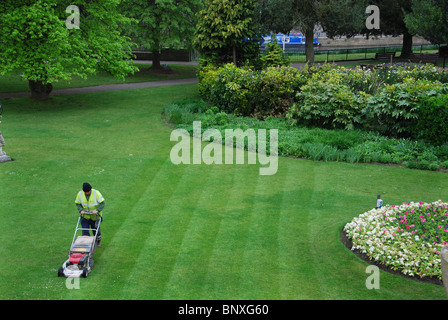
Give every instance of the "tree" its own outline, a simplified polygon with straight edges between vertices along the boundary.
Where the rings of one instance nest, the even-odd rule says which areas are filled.
[[[260,34],[257,35],[258,27],[254,22],[255,9],[256,0],[206,0],[204,9],[199,12],[197,28],[194,43],[202,56],[213,61],[216,64],[228,62],[232,62],[237,65],[253,55],[258,54]]]
[[[122,78],[136,70],[131,60],[131,49],[127,38],[122,35],[120,30],[122,25],[131,21],[119,13],[117,8],[121,0],[79,0],[75,1],[57,0],[5,0],[0,5],[0,75],[19,70],[29,82],[32,97],[38,99],[47,99],[52,89],[52,84],[62,79],[68,80],[75,75],[85,78],[99,70],[106,70],[118,78]],[[68,4],[76,5],[79,9],[80,19],[80,28],[69,29],[65,21],[69,16],[66,11]]]
[[[178,49],[184,48],[188,49],[191,48],[193,38],[196,25],[196,14],[202,6],[202,0],[131,0],[124,3],[123,9],[127,17],[136,19],[138,23],[127,26],[127,33],[135,42],[151,51],[153,56],[153,60],[152,69],[156,70],[161,69],[160,60],[160,51],[165,48]]]
[[[271,38],[271,42],[269,42],[266,46],[266,54],[264,55],[260,58],[262,65],[263,68],[277,66],[289,66],[290,62],[289,58],[288,57],[283,55],[283,51],[278,44],[277,39],[276,37],[272,35]]]
[[[289,34],[291,30],[293,30],[297,23],[297,18],[295,12],[296,8],[294,6],[296,2],[289,0],[259,0],[257,4],[256,10],[259,14],[258,15],[258,21],[262,34],[268,34],[272,32],[277,33]]]
[[[413,34],[407,27],[404,20],[406,15],[412,13],[412,4],[411,0],[373,0],[369,2],[369,4],[378,6],[380,10],[380,30],[373,29],[371,30],[364,29],[363,34],[368,36],[375,35],[383,35],[396,36],[403,35],[403,41],[401,57],[405,58],[409,57],[412,52],[413,38]],[[364,2],[364,0],[360,0],[358,1]]]
[[[411,32],[422,36],[433,44],[448,44],[448,2],[445,0],[412,0],[412,4],[413,12],[406,15],[404,19],[407,27]]]
[[[287,34],[294,29],[298,29],[302,31],[305,37],[305,50],[307,62],[314,63],[314,30],[319,24],[329,36],[333,37],[341,35],[352,36],[358,33],[362,30],[365,7],[359,1],[353,0],[259,0],[260,14],[260,21],[263,26],[263,30],[268,30],[271,32],[279,32]]]

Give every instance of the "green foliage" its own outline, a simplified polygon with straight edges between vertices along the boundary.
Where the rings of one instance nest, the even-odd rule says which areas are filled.
[[[352,163],[377,163],[401,165],[408,168],[426,170],[448,169],[448,144],[436,146],[420,141],[415,141],[408,139],[398,139],[385,137],[377,133],[357,130],[311,128],[300,126],[288,126],[286,119],[271,116],[261,120],[250,117],[240,117],[222,112],[215,106],[211,107],[200,100],[174,103],[164,108],[165,115],[172,113],[176,114],[170,122],[192,133],[192,121],[201,121],[202,131],[211,128],[220,130],[223,136],[225,129],[275,129],[279,130],[278,143],[278,154],[282,156],[290,156],[310,159],[318,161],[336,161]],[[198,107],[193,107],[196,103]]]
[[[448,93],[447,77],[447,73],[431,66],[411,66],[407,65],[369,71],[324,65],[319,68],[309,66],[300,71],[290,67],[274,67],[255,72],[249,68],[238,68],[233,65],[227,65],[221,68],[216,68],[209,65],[199,72],[199,92],[201,97],[212,105],[218,106],[223,112],[246,116],[254,116],[261,119],[271,116],[285,116],[290,125],[299,125],[314,126],[323,128],[352,130],[357,128],[377,131],[386,136],[420,139],[437,144],[445,143],[446,137],[443,125],[446,121],[443,105],[445,100],[433,100],[423,103],[427,97],[433,97]],[[376,155],[368,155],[380,162],[389,161],[388,157],[380,157]],[[441,117],[437,118],[439,112]]]
[[[197,13],[202,5],[202,0],[184,0],[180,1],[174,0],[153,1],[139,0],[127,0],[122,5],[125,15],[131,18],[136,19],[137,23],[129,25],[125,28],[126,33],[136,42],[138,46],[156,53],[163,49],[168,48],[176,49],[185,48],[191,48],[197,21]]]
[[[405,16],[405,21],[406,25],[410,31],[421,36],[435,44],[446,44],[448,41],[448,20],[447,16],[448,6],[448,2],[441,0],[412,0],[412,12]]]
[[[207,0],[204,7],[198,14],[198,22],[195,37],[193,42],[202,57],[209,59],[215,65],[220,65],[232,62],[241,66],[247,60],[252,60],[258,57],[259,47],[258,49],[259,36],[257,36],[257,26],[254,22],[254,11],[256,0],[228,0],[224,1],[220,0]]]
[[[426,97],[422,99],[420,106],[417,111],[419,121],[416,124],[413,131],[413,136],[416,138],[420,138],[430,143],[438,145],[448,143],[448,132],[447,128],[448,120],[448,94],[430,97]]]
[[[294,100],[294,94],[306,80],[305,76],[299,74],[297,69],[290,67],[271,67],[261,71],[255,71],[249,68],[237,68],[232,64],[228,64],[220,68],[216,68],[209,66],[202,68],[200,72],[198,89],[201,97],[212,105],[219,106],[222,111],[246,116],[251,115],[261,118],[269,116],[278,116],[283,115]]]
[[[386,85],[375,95],[368,98],[365,113],[369,115],[376,129],[383,134],[391,136],[411,137],[415,127],[419,121],[419,111],[421,102],[423,98],[437,95],[447,91],[448,87],[438,82],[433,82],[425,80],[421,80],[405,79],[405,82],[392,85]]]
[[[104,0],[94,1],[75,1],[80,8],[80,29],[67,29],[65,24],[67,1],[59,0],[46,1],[40,0],[31,2],[7,0],[0,7],[0,28],[2,36],[0,43],[0,75],[16,71],[20,71],[26,79],[44,84],[50,84],[62,79],[68,80],[74,75],[84,78],[98,70],[106,70],[121,79],[136,70],[131,60],[131,50],[128,38],[121,35],[121,26],[130,23],[129,19],[119,13],[118,8],[119,1],[108,1]]]
[[[275,36],[271,36],[271,42],[269,42],[266,46],[266,52],[265,54],[261,56],[262,67],[265,68],[275,66],[273,67],[284,66],[289,66],[290,64],[289,58],[283,54],[283,51],[280,47],[277,42],[277,38]]]
[[[362,123],[362,110],[365,104],[366,97],[363,93],[355,94],[344,82],[343,74],[334,69],[326,72],[316,72],[301,89],[296,96],[297,100],[287,112],[286,117],[291,125],[302,124],[313,126],[319,126],[327,128],[336,128],[353,129]]]

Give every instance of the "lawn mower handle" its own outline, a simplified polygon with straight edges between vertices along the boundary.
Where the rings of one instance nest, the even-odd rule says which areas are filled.
[[[91,211],[85,210],[83,210],[80,212],[84,211],[83,215],[84,214],[89,215],[98,215],[98,213],[94,213]]]

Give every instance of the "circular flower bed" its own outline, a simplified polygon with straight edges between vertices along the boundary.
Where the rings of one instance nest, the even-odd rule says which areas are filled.
[[[430,203],[404,203],[400,205],[389,205],[366,212],[355,218],[349,223],[345,225],[344,230],[348,239],[352,241],[352,249],[367,256],[370,260],[411,277],[426,277],[442,279],[440,250],[448,243],[448,204],[440,201]]]

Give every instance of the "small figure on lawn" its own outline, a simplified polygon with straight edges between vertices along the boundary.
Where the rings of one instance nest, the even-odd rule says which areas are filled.
[[[0,162],[10,161],[11,159],[10,157],[6,155],[6,154],[2,149],[5,144],[5,142],[1,132],[0,133]],[[0,118],[2,117],[3,109],[0,103]],[[0,122],[1,124],[1,120]]]

